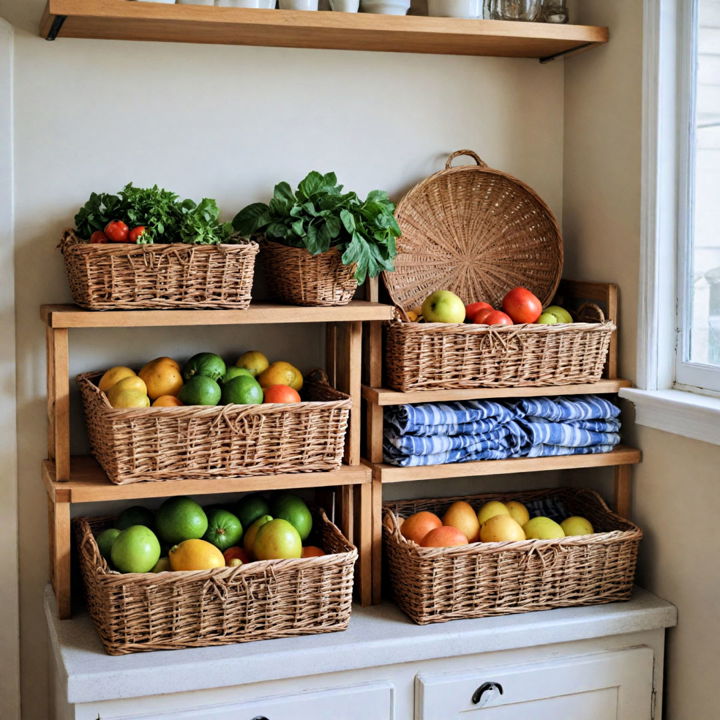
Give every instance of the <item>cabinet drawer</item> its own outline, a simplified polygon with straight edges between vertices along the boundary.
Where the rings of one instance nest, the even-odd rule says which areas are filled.
[[[416,720],[529,720],[557,720],[561,718],[576,720],[647,720],[651,719],[653,667],[653,650],[642,647],[616,652],[610,652],[560,659],[524,666],[480,667],[474,672],[463,673],[421,674],[416,677]]]

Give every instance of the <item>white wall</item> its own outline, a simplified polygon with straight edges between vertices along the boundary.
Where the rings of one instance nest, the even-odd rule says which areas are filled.
[[[24,720],[46,720],[45,630],[41,612],[42,588],[47,579],[45,502],[38,467],[45,454],[44,346],[37,306],[69,299],[60,257],[55,248],[60,231],[71,223],[74,212],[92,190],[117,190],[124,182],[158,183],[192,197],[216,196],[227,217],[248,202],[267,197],[275,180],[296,182],[308,169],[335,170],[347,187],[363,192],[381,186],[397,198],[411,185],[440,167],[449,151],[472,147],[492,165],[515,174],[537,189],[559,215],[562,208],[563,65],[529,61],[371,53],[64,40],[49,43],[36,36],[43,0],[4,0],[3,11],[16,26],[16,208],[17,331],[22,645]],[[306,366],[321,359],[319,329],[303,334],[270,328],[208,330],[72,332],[72,372],[123,362],[136,363],[160,353],[182,355],[210,347],[229,352],[254,346],[295,357]]]

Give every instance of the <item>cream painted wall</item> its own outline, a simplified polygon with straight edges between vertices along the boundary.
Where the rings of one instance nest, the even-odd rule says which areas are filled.
[[[621,373],[635,378],[640,232],[642,72],[642,3],[623,0],[583,0],[576,5],[575,21],[610,25],[611,41],[607,47],[577,57],[566,65],[564,184],[564,224],[566,236],[567,274],[580,278],[614,281],[621,285]],[[720,515],[719,448],[650,429],[637,427],[631,440],[643,449],[644,460],[635,473],[634,517],[645,532],[640,555],[639,583],[679,607],[679,626],[669,632],[667,645],[665,717],[669,720],[703,720],[717,717],[717,683],[720,577],[717,571],[718,542],[715,528]]]
[[[418,180],[439,168],[448,152],[465,146],[477,150],[490,164],[516,174],[538,190],[559,215],[562,205],[563,64],[540,65],[531,61],[367,53],[60,40],[49,44],[35,35],[44,0],[3,0],[3,14],[16,25],[16,226],[18,402],[23,699],[23,720],[46,720],[46,644],[40,597],[47,577],[45,501],[39,478],[39,463],[45,455],[44,380],[45,365],[42,327],[38,319],[38,304],[69,299],[60,257],[55,249],[59,233],[92,190],[115,190],[128,180],[165,185],[187,195],[217,197],[227,216],[248,202],[267,197],[275,180],[286,178],[295,183],[308,169],[335,170],[348,187],[364,192],[379,185],[396,197]],[[253,345],[294,357],[306,367],[322,359],[319,329],[216,328],[209,330],[72,332],[72,372],[93,369],[117,362],[137,363],[158,353],[184,355],[208,347],[230,352]]]

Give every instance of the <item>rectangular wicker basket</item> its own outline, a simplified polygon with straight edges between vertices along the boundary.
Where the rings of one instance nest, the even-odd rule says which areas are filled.
[[[110,244],[90,244],[80,241],[73,231],[66,231],[60,244],[73,301],[82,307],[93,310],[126,309],[191,309],[210,308],[245,309],[250,305],[255,260],[259,247],[257,243],[249,241],[238,244],[206,245],[173,244],[139,245],[126,243]]]
[[[94,534],[112,525],[112,518],[79,518],[74,521],[81,572],[84,580],[89,611],[106,652],[111,655],[227,644],[345,630],[348,625],[351,611],[354,570],[357,551],[320,509],[316,514],[322,545],[327,555],[312,558],[253,562],[239,567],[203,571],[124,574],[111,570],[99,551]]]
[[[602,376],[612,335],[616,328],[612,322],[541,325],[495,326],[466,324],[409,322],[397,319],[385,325],[385,384],[398,391],[441,389],[469,389],[479,387],[522,387],[578,384],[597,382]]]
[[[628,600],[632,590],[641,531],[637,526],[612,512],[598,494],[590,490],[565,488],[511,493],[489,493],[469,497],[413,500],[385,503],[383,525],[384,549],[394,596],[399,607],[416,623],[425,624],[459,619],[518,613],[561,607],[598,604]],[[476,509],[493,498],[503,501],[517,500],[526,504],[533,514],[544,514],[561,521],[563,514],[585,516],[594,526],[596,534],[551,540],[528,540],[519,542],[487,543],[478,542],[465,546],[445,548],[423,548],[405,539],[400,532],[400,518],[425,509],[440,515],[456,500],[466,500]]]
[[[299,403],[213,406],[154,407],[135,409],[114,409],[97,385],[101,371],[79,375],[77,379],[81,394],[92,452],[112,482],[118,484],[146,481],[193,479],[337,470],[342,462],[346,432],[352,401],[349,396],[331,387],[323,373],[310,373],[302,390],[305,401]]]

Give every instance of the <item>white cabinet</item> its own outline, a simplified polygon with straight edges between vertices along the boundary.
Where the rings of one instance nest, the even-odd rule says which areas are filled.
[[[462,673],[422,673],[416,677],[416,720],[529,720],[557,720],[561,718],[576,720],[650,720],[652,715],[653,671],[653,650],[642,647],[615,652],[593,654],[519,666],[478,665],[473,671]]]

